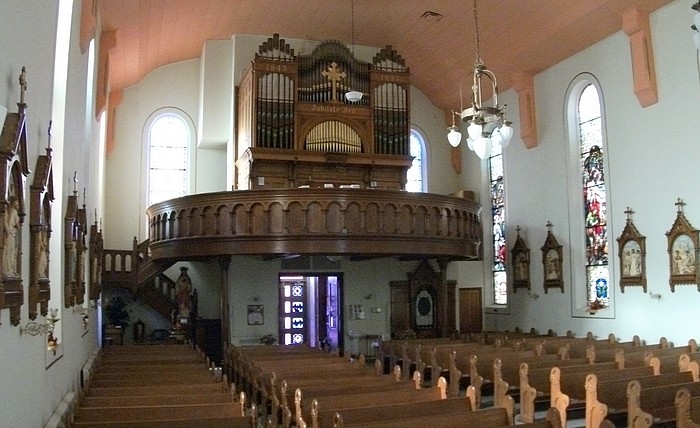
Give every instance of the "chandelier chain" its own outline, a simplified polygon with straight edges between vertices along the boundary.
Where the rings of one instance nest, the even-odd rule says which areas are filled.
[[[474,0],[473,5],[473,11],[475,30],[475,34],[476,56],[476,62],[480,64],[483,62],[480,56],[480,43],[479,30],[478,19],[477,4],[477,0]]]

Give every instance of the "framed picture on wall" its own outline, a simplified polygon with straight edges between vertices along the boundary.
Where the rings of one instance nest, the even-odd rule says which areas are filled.
[[[684,210],[685,203],[679,198],[675,205],[677,206],[677,217],[670,231],[666,233],[668,240],[669,268],[670,268],[669,284],[672,292],[675,292],[675,286],[679,285],[696,284],[700,292],[700,282],[698,278],[699,269],[698,265],[699,247],[700,249],[699,240],[700,231],[694,229],[685,217],[683,210]]]
[[[247,305],[247,321],[248,325],[264,325],[264,305],[259,305]]]
[[[530,251],[526,244],[520,235],[521,226],[516,226],[517,236],[516,241],[511,251],[513,271],[513,291],[516,292],[518,288],[525,288],[529,291],[531,287],[530,280]]]
[[[546,294],[550,288],[559,288],[563,294],[564,290],[563,277],[563,256],[562,247],[555,238],[552,232],[552,223],[548,221],[547,226],[548,230],[546,239],[544,245],[541,247],[544,277],[543,286]]]
[[[645,237],[640,234],[633,223],[631,216],[634,212],[628,207],[625,212],[627,216],[627,223],[620,237],[617,238],[618,244],[618,255],[620,259],[620,289],[624,293],[626,286],[641,286],[646,294],[647,289],[647,285],[645,261],[646,256]]]

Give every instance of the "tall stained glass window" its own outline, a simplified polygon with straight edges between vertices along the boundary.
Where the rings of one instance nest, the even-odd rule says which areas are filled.
[[[149,134],[149,183],[148,206],[161,201],[186,195],[188,186],[188,177],[190,130],[187,123],[178,114],[168,113],[160,116],[152,123]]]
[[[586,249],[586,277],[588,306],[593,309],[609,307],[609,292],[608,241],[606,216],[607,206],[604,167],[604,154],[600,97],[595,85],[590,84],[582,91],[578,104],[578,115],[580,154],[580,161],[582,177],[582,188],[585,241]]]
[[[492,222],[493,256],[492,273],[493,283],[494,303],[498,305],[504,305],[508,304],[506,261],[507,248],[505,232],[505,203],[504,180],[503,155],[502,149],[499,144],[494,144],[489,160],[489,168]]]

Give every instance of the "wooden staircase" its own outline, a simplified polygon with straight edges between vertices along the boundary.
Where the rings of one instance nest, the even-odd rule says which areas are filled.
[[[130,291],[134,299],[148,306],[167,320],[172,321],[174,314],[177,310],[176,293],[176,282],[163,273],[179,260],[174,259],[162,260],[153,260],[149,255],[148,250],[149,240],[140,243],[134,238],[132,250],[115,250],[103,249],[103,259],[102,290],[119,289]],[[223,347],[221,335],[221,319],[200,319],[198,315],[198,296],[195,288],[192,295],[190,318],[188,337],[190,342],[201,349],[211,361],[220,364],[222,360]]]
[[[172,311],[177,309],[175,282],[164,274],[163,272],[175,264],[177,260],[153,260],[148,253],[149,240],[140,243],[134,238],[132,250],[119,250],[103,249],[103,260],[102,285],[103,289],[123,289],[131,291],[135,299],[139,299],[165,318],[171,320]]]

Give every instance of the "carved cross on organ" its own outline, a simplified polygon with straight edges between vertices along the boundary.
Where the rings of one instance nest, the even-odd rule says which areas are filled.
[[[331,82],[332,86],[332,100],[338,101],[337,94],[337,90],[338,82],[346,77],[346,73],[339,69],[336,62],[332,62],[327,71],[325,69],[321,74]]]

